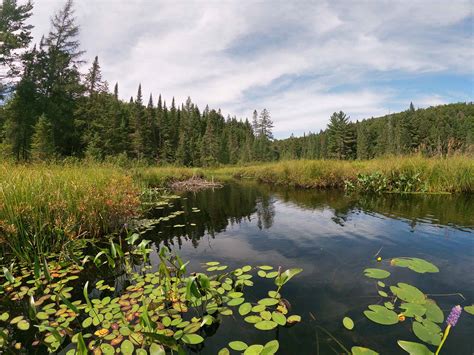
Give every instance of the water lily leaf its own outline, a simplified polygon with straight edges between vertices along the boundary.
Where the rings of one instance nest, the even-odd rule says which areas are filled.
[[[469,305],[471,306],[465,306],[464,309],[466,312],[472,315],[474,315],[474,305]]]
[[[388,295],[385,291],[379,290],[378,293],[381,297],[388,297]]]
[[[433,352],[432,352],[423,344],[408,341],[404,341],[400,340],[397,342],[400,347],[411,355],[433,355]]]
[[[384,282],[380,281],[377,282],[377,283],[379,287],[383,287],[382,288],[386,286]]]
[[[0,317],[0,321],[4,321],[4,322],[8,320],[10,316],[8,312],[5,312],[1,314]]]
[[[250,346],[245,350],[244,355],[256,355],[260,354],[264,347],[263,345],[255,344]]]
[[[426,296],[417,288],[411,285],[404,283],[398,283],[397,286],[390,286],[390,289],[393,294],[402,300],[411,303],[423,304],[426,303]]]
[[[103,354],[106,355],[110,355],[115,354],[115,349],[112,345],[105,343],[104,343],[100,345],[100,349],[101,349]]]
[[[272,340],[268,342],[267,342],[264,347],[262,351],[261,350],[260,355],[271,355],[276,354],[279,348],[279,344],[278,340]]]
[[[152,343],[149,350],[150,351],[150,355],[165,355],[166,353],[162,345],[156,343]]]
[[[252,308],[252,306],[251,304],[247,302],[248,303],[242,303],[244,304],[240,305],[239,310],[238,309],[240,315],[244,316],[251,312]]]
[[[245,321],[248,323],[257,323],[263,320],[262,319],[262,318],[258,316],[252,315],[253,316],[248,316],[244,318],[244,322]]]
[[[198,344],[204,341],[204,338],[201,336],[197,334],[184,334],[182,338],[181,339],[184,343],[195,345],[193,344]]]
[[[257,275],[263,278],[265,278],[267,274],[265,271],[261,270],[260,269],[257,273]]]
[[[230,355],[230,351],[226,348],[222,348],[221,351],[220,349],[217,355]]]
[[[418,273],[436,273],[440,270],[433,264],[423,259],[417,258],[395,258],[391,260],[391,265],[401,267],[405,267],[409,269]]]
[[[364,275],[367,277],[377,279],[383,279],[388,277],[391,275],[390,272],[389,272],[385,270],[374,268],[368,268],[364,270]]]
[[[233,298],[235,299],[231,299],[228,303],[227,301],[227,305],[232,306],[236,306],[241,304],[245,301],[244,298]]]
[[[425,317],[429,320],[436,323],[442,323],[444,320],[444,316],[443,312],[439,307],[434,300],[428,299],[426,303],[423,305],[426,309]]]
[[[348,317],[344,317],[343,320],[343,324],[346,329],[351,330],[354,328],[354,323],[352,319]]]
[[[243,294],[242,292],[230,292],[229,294],[228,292],[228,297],[233,298],[240,298],[244,295]]]
[[[279,300],[278,300],[274,298],[265,298],[258,301],[258,304],[267,306],[271,306],[275,305],[279,303]]]
[[[247,349],[248,347],[249,346],[245,343],[241,341],[231,341],[233,342],[229,342],[229,347],[234,350],[237,351],[243,351]]]
[[[273,312],[271,317],[273,321],[277,323],[279,325],[284,326],[286,323],[286,318],[282,313],[278,312]]]
[[[355,346],[351,348],[352,355],[378,355],[379,353],[372,350],[368,348],[356,346]]]
[[[369,310],[364,311],[364,315],[370,320],[376,323],[384,325],[392,325],[398,323],[399,319],[397,313],[382,306],[378,305],[368,305]]]
[[[423,324],[417,321],[413,322],[412,328],[415,335],[421,340],[429,344],[437,346],[440,344],[442,336],[441,328],[433,322],[427,320],[423,320]]]
[[[264,265],[260,266],[259,265],[259,269],[267,271],[270,270],[274,269],[273,268],[272,266]]]
[[[272,318],[272,314],[268,311],[262,311],[260,314],[261,318],[264,320],[270,320]]]
[[[257,305],[253,307],[252,308],[252,312],[260,313],[261,312],[265,310],[266,308],[266,306],[262,304],[258,304],[260,305]]]
[[[274,271],[270,272],[266,274],[266,278],[273,278],[277,276],[278,276],[278,271]]]
[[[90,317],[86,318],[82,323],[82,327],[85,328],[86,328],[92,325],[93,319]]]
[[[301,322],[301,316],[297,315],[291,315],[291,316],[287,318],[287,323],[290,324],[294,324],[300,322]]]
[[[255,327],[260,330],[271,330],[277,327],[278,325],[276,322],[268,320],[264,320],[255,324]]]
[[[384,305],[387,309],[392,310],[394,309],[394,307],[393,303],[389,302],[385,302]]]
[[[251,270],[253,268],[249,265],[247,265],[243,267],[242,266],[242,270],[243,272],[247,272]]]
[[[29,329],[30,327],[30,323],[26,320],[22,319],[24,320],[20,320],[17,324],[18,329],[25,331]]]
[[[215,266],[220,265],[220,262],[216,262],[215,261],[211,262],[207,262],[206,265],[211,266]]]
[[[123,341],[120,348],[122,353],[122,354],[131,355],[133,354],[134,350],[134,346],[132,342],[129,340],[127,339]]]
[[[419,316],[419,317],[423,316],[426,312],[426,308],[422,305],[414,303],[402,303],[399,308],[404,309],[403,314],[408,317],[412,317]]]

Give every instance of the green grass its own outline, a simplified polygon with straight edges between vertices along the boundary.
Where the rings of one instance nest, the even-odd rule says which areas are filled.
[[[387,176],[396,176],[402,174],[409,176],[417,174],[426,187],[426,191],[434,193],[443,192],[474,192],[474,158],[462,156],[445,159],[439,158],[425,158],[414,156],[412,157],[389,157],[382,159],[359,161],[309,160],[285,161],[239,167],[224,167],[219,169],[204,171],[206,176],[213,175],[217,177],[222,176],[244,179],[253,179],[265,183],[306,188],[343,188],[346,180],[353,181],[357,179],[358,174],[370,174],[379,172]]]
[[[11,253],[18,258],[31,262],[35,255],[43,256],[53,252],[57,254],[79,239],[92,238],[117,230],[128,220],[139,213],[139,190],[131,177],[123,170],[110,167],[80,165],[31,165],[27,166],[4,164],[0,166],[0,239],[2,246],[7,246],[3,253]]]

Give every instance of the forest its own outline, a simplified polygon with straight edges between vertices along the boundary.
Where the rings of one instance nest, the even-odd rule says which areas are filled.
[[[144,95],[139,83],[136,96],[125,102],[119,98],[119,83],[115,83],[112,89],[102,76],[99,58],[95,58],[86,73],[81,73],[80,68],[84,66],[85,51],[81,48],[78,38],[80,28],[75,17],[71,0],[52,18],[50,32],[43,37],[39,43],[32,45],[32,26],[27,24],[33,9],[33,4],[18,5],[15,0],[4,1],[2,16],[2,67],[0,119],[0,153],[3,158],[18,161],[53,161],[67,157],[86,158],[96,161],[133,159],[153,164],[173,164],[185,166],[208,166],[288,159],[369,159],[382,156],[420,153],[426,156],[442,156],[464,153],[472,154],[474,141],[474,109],[471,103],[458,103],[416,110],[412,102],[406,111],[385,116],[354,122],[342,111],[333,113],[326,129],[299,137],[276,140],[272,134],[273,124],[269,110],[254,111],[250,120],[223,115],[220,109],[206,107],[202,110],[188,98],[185,103],[165,102],[160,96]]]

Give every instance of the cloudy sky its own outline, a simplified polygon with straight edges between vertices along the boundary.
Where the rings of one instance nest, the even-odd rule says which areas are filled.
[[[128,0],[75,0],[76,13],[81,29],[80,39],[89,63],[98,54],[105,78],[113,85],[118,80],[122,99],[135,95],[140,82],[145,93],[161,94],[169,102],[173,96],[181,103],[188,96],[201,107],[221,108],[224,114],[250,119],[253,109],[268,108],[275,123],[275,137],[283,137],[324,128],[332,111],[344,110],[354,120],[406,109],[411,101],[418,107],[474,100],[474,35],[473,4],[472,0],[381,1],[377,0],[263,1],[244,0],[184,1]],[[63,0],[36,0],[32,22],[35,26],[34,34],[37,39],[49,30],[49,18],[62,4]]]

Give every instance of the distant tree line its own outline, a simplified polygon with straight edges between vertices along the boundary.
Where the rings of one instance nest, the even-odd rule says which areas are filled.
[[[326,130],[322,130],[318,133],[310,133],[301,137],[294,137],[274,142],[280,159],[368,159],[388,155],[402,155],[418,153],[428,156],[446,156],[460,153],[467,154],[474,154],[474,107],[472,103],[457,103],[415,110],[413,104],[405,111],[376,118],[372,118],[355,122],[350,122],[348,117],[342,112],[337,112],[332,115]]]
[[[140,84],[136,96],[125,102],[119,99],[119,85],[115,84],[112,90],[102,76],[97,56],[85,76],[79,72],[79,67],[83,65],[83,52],[78,41],[79,27],[76,23],[72,0],[67,0],[63,8],[52,17],[50,32],[36,45],[30,48],[32,26],[27,24],[33,8],[29,1],[22,5],[15,0],[1,0],[0,21],[0,157],[22,161],[48,161],[70,156],[101,161],[110,157],[141,160],[153,163],[167,163],[191,166],[205,166],[285,159],[297,159],[304,158],[367,159],[387,154],[402,154],[421,152],[430,155],[473,151],[473,104],[455,104],[415,111],[413,106],[406,112],[354,123],[342,112],[333,114],[326,130],[315,134],[311,133],[303,137],[275,140],[272,133],[273,123],[268,110],[254,111],[251,122],[223,115],[220,111],[207,107],[202,111],[188,98],[184,104],[166,103],[160,95],[154,99],[151,94],[145,102]]]

